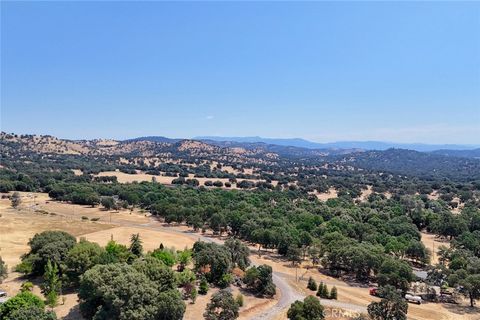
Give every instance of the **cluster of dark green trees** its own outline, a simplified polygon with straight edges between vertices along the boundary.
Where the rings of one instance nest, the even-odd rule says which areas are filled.
[[[78,289],[80,302],[80,310],[83,316],[90,319],[182,319],[185,308],[178,286],[180,277],[161,258],[153,254],[144,254],[140,237],[132,234],[131,243],[129,247],[110,241],[104,249],[97,244],[83,240],[77,242],[75,238],[66,232],[58,231],[47,231],[35,235],[29,242],[30,252],[22,257],[22,262],[16,269],[30,276],[44,275],[42,290],[49,305],[54,307],[62,288]],[[178,256],[179,264],[188,263],[189,251],[175,252],[175,260]]]
[[[475,300],[480,299],[480,213],[478,209],[469,207],[462,210],[461,214],[457,215],[453,215],[450,213],[445,213],[441,221],[436,228],[437,232],[447,237],[453,238],[450,249],[444,246],[439,247],[439,263],[430,268],[428,276],[428,280],[432,285],[448,286],[456,288],[469,299],[472,308]]]
[[[5,320],[29,320],[33,319],[44,320],[56,320],[57,318],[54,312],[49,311],[45,310],[45,304],[43,300],[26,289],[15,296],[9,299],[5,303],[0,304],[0,319]]]
[[[42,291],[49,306],[54,307],[63,289],[77,290],[80,302],[80,310],[83,316],[88,319],[182,319],[185,309],[184,300],[190,299],[193,304],[198,294],[206,294],[212,284],[225,289],[235,280],[232,271],[235,267],[245,271],[245,276],[239,280],[245,284],[246,289],[259,296],[270,297],[275,294],[271,267],[265,265],[249,267],[249,248],[238,239],[228,239],[224,245],[205,242],[196,242],[191,250],[176,251],[165,247],[161,244],[159,248],[149,253],[144,253],[141,237],[137,234],[133,234],[128,247],[112,240],[104,247],[82,239],[77,242],[74,236],[62,231],[46,231],[35,235],[29,242],[30,250],[22,259],[16,270],[33,277],[43,275]],[[212,297],[212,305],[223,303],[231,297],[222,291]],[[24,307],[14,307],[6,303],[0,310],[5,313],[5,319],[10,319],[10,314]],[[218,319],[213,316],[218,310],[214,307],[205,313],[212,316],[206,319]],[[233,313],[238,316],[238,309],[243,302],[235,301]],[[2,279],[6,273],[6,267],[1,260],[0,267]],[[37,312],[38,307],[43,310],[44,305],[42,300],[35,310],[27,312]],[[193,259],[194,265],[193,271],[187,267]],[[25,297],[21,294],[18,298],[12,299],[12,303]],[[176,272],[171,269],[177,264]],[[24,306],[31,308],[31,303]],[[49,318],[55,315],[47,314]],[[229,308],[226,312],[232,312]]]
[[[219,234],[227,232],[268,249],[276,249],[282,254],[287,254],[289,247],[293,253],[297,247],[304,258],[315,244],[314,240],[319,241],[320,252],[323,262],[332,272],[342,272],[353,273],[361,280],[378,271],[385,257],[422,263],[429,262],[429,253],[420,241],[419,229],[425,229],[466,242],[471,236],[467,232],[474,233],[477,227],[468,221],[477,219],[478,209],[473,206],[465,207],[465,214],[458,216],[451,214],[445,202],[424,199],[419,196],[400,196],[389,199],[372,194],[366,203],[357,204],[345,198],[331,199],[324,204],[295,192],[269,192],[265,191],[249,192],[181,188],[173,189],[150,183],[124,185],[118,184],[68,184],[64,183],[46,187],[51,197],[58,200],[91,205],[101,202],[108,208],[112,208],[112,196],[116,196],[123,207],[132,206],[139,206],[163,218],[168,222],[186,223],[195,229],[210,228]]]
[[[325,319],[324,308],[318,299],[312,296],[308,296],[302,301],[295,301],[290,307],[287,313],[288,320],[321,320]]]
[[[231,238],[222,245],[205,242],[195,242],[193,249],[193,256],[195,267],[195,271],[205,277],[208,281],[222,288],[226,288],[233,282],[232,269],[237,268],[245,271],[245,276],[241,279],[247,289],[258,296],[270,298],[275,295],[276,287],[272,278],[272,268],[267,265],[253,266],[249,268],[250,262],[248,257],[250,253],[248,247],[243,244],[240,240]]]
[[[315,280],[311,277],[309,277],[307,284],[307,288],[312,291],[316,291],[316,296],[317,296],[324,299],[331,299],[336,300],[338,296],[337,288],[334,285],[330,291],[329,292],[328,285],[322,282],[317,286],[317,284]]]
[[[323,203],[297,192],[257,191],[250,192],[185,188],[167,188],[157,184],[142,183],[127,185],[87,184],[88,192],[99,197],[116,195],[127,204],[143,207],[168,222],[186,223],[196,230],[209,228],[218,234],[226,233],[258,245],[264,249],[274,249],[295,263],[307,258],[322,266],[334,276],[351,275],[362,281],[374,278],[381,285],[392,285],[404,291],[414,278],[409,264],[428,264],[431,252],[420,242],[420,230],[426,230],[452,239],[455,248],[469,249],[470,255],[478,256],[479,248],[478,238],[480,213],[478,208],[473,204],[466,205],[460,214],[452,214],[447,203],[442,200],[432,200],[427,197],[404,195],[395,195],[389,199],[374,192],[365,203],[356,203],[345,197],[329,200]],[[62,194],[51,192],[51,196],[61,200],[67,200],[84,187],[77,184],[61,186]],[[459,284],[452,280],[451,285]]]
[[[234,319],[238,318],[239,314],[239,309],[241,306],[238,299],[235,299],[230,291],[223,289],[213,294],[210,303],[208,303],[205,311],[203,315],[205,320],[221,320]]]

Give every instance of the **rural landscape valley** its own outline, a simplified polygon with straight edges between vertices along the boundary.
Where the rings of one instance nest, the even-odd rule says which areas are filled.
[[[124,263],[129,272],[159,268],[149,281],[168,281],[171,285],[169,299],[179,299],[155,311],[161,319],[197,319],[205,313],[215,294],[227,291],[237,305],[228,319],[286,319],[294,303],[311,295],[321,302],[326,319],[355,319],[368,316],[372,304],[387,298],[372,293],[371,289],[381,286],[400,291],[398,303],[409,319],[478,319],[476,278],[480,241],[477,221],[480,217],[480,160],[468,155],[461,157],[391,148],[385,151],[293,148],[274,145],[236,143],[234,147],[221,146],[217,143],[194,140],[164,141],[152,137],[121,141],[107,140],[65,140],[50,136],[23,135],[2,133],[0,143],[2,153],[0,244],[3,270],[1,289],[12,300],[28,291],[40,297],[46,294],[44,268],[53,262],[61,289],[45,310],[53,311],[58,319],[88,319],[89,315],[115,308],[119,315],[137,310],[135,294],[147,295],[139,284],[133,289],[126,280],[111,278],[104,269],[87,288],[86,274]],[[93,287],[97,280],[117,283],[112,289],[125,302],[115,307],[113,297],[101,296],[108,290]],[[404,294],[422,298],[421,304],[404,301]],[[319,284],[327,287],[328,294],[319,291]],[[43,247],[34,249],[35,238]],[[86,309],[92,302],[95,306],[90,312]],[[84,296],[82,290],[95,290]],[[207,289],[198,294],[205,283]],[[209,248],[198,249],[201,243]]]
[[[0,320],[480,320],[480,1],[243,1],[94,0],[90,1],[0,0]]]

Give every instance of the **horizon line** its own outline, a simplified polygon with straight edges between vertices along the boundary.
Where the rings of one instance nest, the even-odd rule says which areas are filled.
[[[321,142],[300,137],[291,137],[287,138],[283,137],[267,137],[254,135],[236,136],[210,135],[196,135],[192,137],[173,138],[166,135],[156,134],[158,135],[138,135],[133,137],[125,138],[100,137],[92,138],[67,138],[52,134],[36,133],[23,133],[7,132],[2,130],[1,132],[5,134],[21,135],[50,136],[63,140],[78,141],[87,140],[85,141],[98,140],[108,140],[123,141],[141,138],[154,137],[161,137],[174,140],[210,140],[207,138],[225,138],[229,139],[240,138],[254,138],[276,140],[302,140],[310,143],[325,144],[348,143],[373,143],[394,144],[403,145],[436,146],[460,146],[465,147],[480,148],[480,143],[440,143],[416,142],[402,142],[387,140],[374,140],[370,139],[362,140],[338,140]],[[219,141],[233,141],[231,140],[216,140]]]

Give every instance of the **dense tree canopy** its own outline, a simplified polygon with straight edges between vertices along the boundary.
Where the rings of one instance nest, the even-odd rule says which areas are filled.
[[[81,239],[78,243],[73,246],[68,253],[66,258],[67,272],[70,280],[76,283],[79,281],[79,277],[89,269],[96,265],[100,263],[103,255],[105,255],[105,250],[96,243],[94,243]]]
[[[193,247],[193,256],[195,263],[195,268],[197,272],[204,273],[206,277],[210,282],[219,283],[224,275],[230,273],[233,265],[230,251],[226,247],[212,243],[200,242],[196,242]]]
[[[76,243],[76,238],[66,232],[60,231],[45,231],[34,236],[29,242],[30,252],[21,259],[26,263],[31,265],[31,272],[35,275],[39,275],[43,274],[46,265],[49,260],[57,265],[62,273],[66,270],[66,260],[70,249],[73,248]]]
[[[233,265],[238,267],[243,270],[250,265],[250,258],[249,260],[250,251],[248,247],[244,244],[238,239],[230,238],[225,241],[224,246],[230,251],[231,258]]]
[[[302,301],[295,301],[290,307],[287,314],[289,320],[320,320],[324,319],[324,309],[319,300],[313,296],[308,296]]]
[[[9,299],[5,302],[0,305],[0,319],[7,320],[21,320],[26,319],[31,320],[35,319],[46,320],[52,320],[56,319],[55,313],[45,312],[44,309],[45,306],[43,301],[39,297],[28,291],[24,291]]]
[[[276,290],[276,286],[273,282],[272,275],[272,267],[267,265],[261,265],[257,267],[255,266],[248,269],[246,272],[243,280],[249,290],[261,296],[271,297],[275,295]]]
[[[212,295],[211,301],[207,304],[206,310],[203,317],[207,320],[232,320],[238,318],[238,311],[239,307],[233,296],[231,292],[224,289],[219,291]]]
[[[185,307],[178,291],[171,288],[171,283],[162,275],[165,271],[161,265],[149,260],[148,265],[139,264],[136,267],[121,263],[98,265],[87,271],[81,278],[79,291],[80,305],[80,310],[83,316],[88,319],[182,319]],[[148,271],[147,275],[141,271]],[[156,268],[160,270],[151,270]]]

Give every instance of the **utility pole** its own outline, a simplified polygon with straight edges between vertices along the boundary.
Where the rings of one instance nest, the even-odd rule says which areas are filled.
[[[435,258],[435,243],[434,241],[436,240],[433,240],[432,245],[432,259],[434,262]]]

